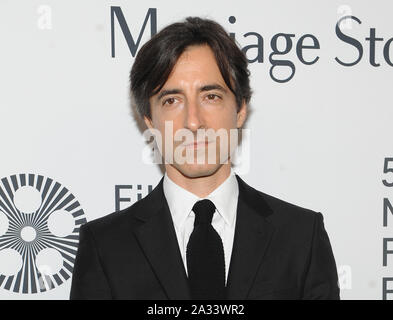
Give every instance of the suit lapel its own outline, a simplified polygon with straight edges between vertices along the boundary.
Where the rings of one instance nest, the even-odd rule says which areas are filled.
[[[135,217],[144,222],[140,226],[134,229],[134,233],[161,284],[170,300],[187,300],[191,298],[189,289],[187,276],[181,256],[169,208],[163,192],[163,178],[149,195],[142,200]],[[257,191],[245,183],[237,174],[239,192],[234,240],[227,282],[227,299],[246,299],[264,255],[268,247],[275,229],[265,218],[273,213],[267,203]]]
[[[259,193],[254,189],[248,185],[236,174],[239,186],[239,192],[237,212],[234,241],[227,283],[227,299],[246,299],[264,255],[268,247],[275,229],[265,218],[273,212]]]
[[[179,248],[173,223],[168,205],[163,192],[163,178],[156,187],[145,199],[147,206],[140,210],[136,216],[145,222],[142,225],[135,229],[134,232],[144,252],[169,299],[173,299],[178,300],[183,299],[187,300],[191,298],[188,286],[188,280]]]

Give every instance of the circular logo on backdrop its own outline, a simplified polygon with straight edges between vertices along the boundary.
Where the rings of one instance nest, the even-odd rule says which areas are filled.
[[[48,291],[62,284],[71,277],[79,240],[79,227],[86,222],[85,214],[78,201],[70,191],[59,183],[50,178],[32,174],[20,174],[0,179],[0,288],[19,293],[36,293]]]

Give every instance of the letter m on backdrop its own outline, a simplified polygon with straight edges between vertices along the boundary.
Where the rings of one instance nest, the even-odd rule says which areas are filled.
[[[140,31],[136,43],[128,27],[126,20],[120,7],[115,6],[111,6],[111,49],[112,57],[115,58],[115,16],[119,24],[123,35],[126,40],[128,46],[131,53],[133,57],[135,57],[143,34],[145,30],[147,24],[150,19],[151,37],[157,33],[157,8],[149,8],[145,17],[142,27]]]

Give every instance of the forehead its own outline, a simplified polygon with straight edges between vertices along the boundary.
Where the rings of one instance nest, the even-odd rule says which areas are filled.
[[[170,85],[173,83],[177,83],[181,82],[186,83],[206,82],[213,81],[218,82],[224,86],[225,82],[222,76],[216,61],[215,56],[211,48],[207,45],[195,45],[187,48],[180,56],[172,70],[164,86]]]

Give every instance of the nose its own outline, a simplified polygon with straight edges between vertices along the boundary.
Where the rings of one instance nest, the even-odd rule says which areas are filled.
[[[192,98],[194,99],[188,99],[186,106],[186,110],[185,125],[184,127],[194,132],[199,128],[204,125],[201,113],[201,109],[200,104],[197,100],[197,99]]]

